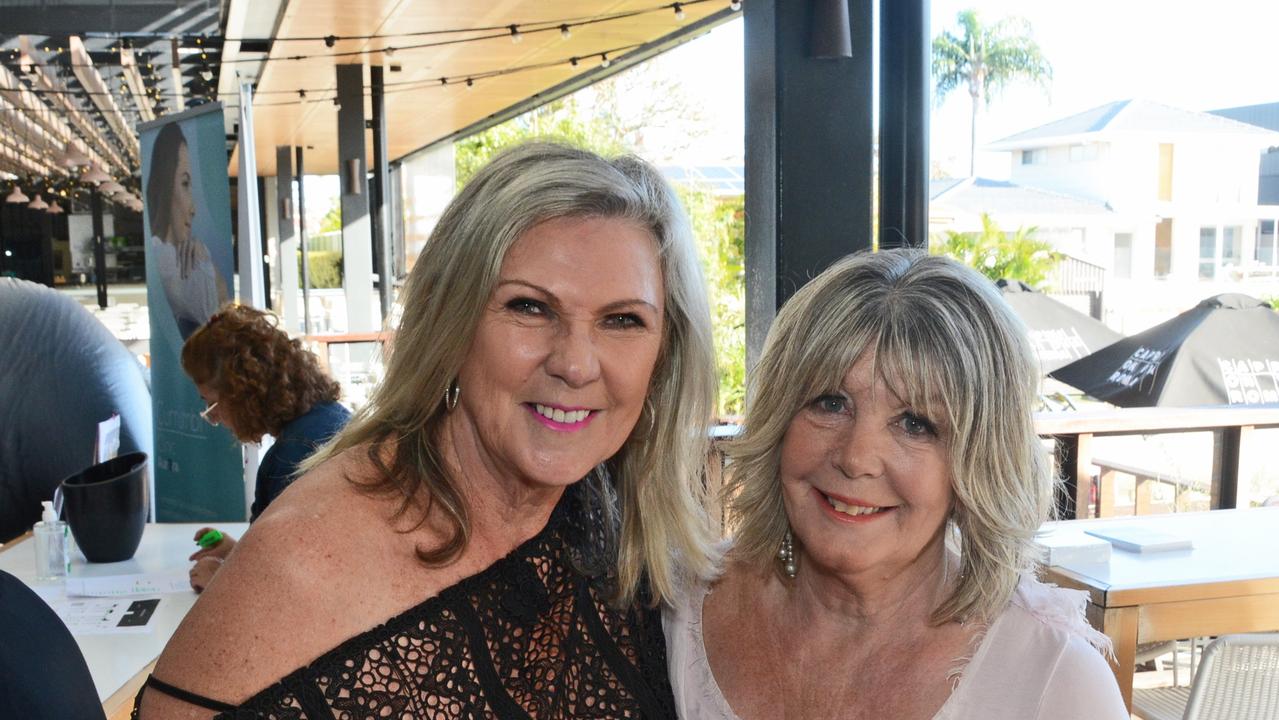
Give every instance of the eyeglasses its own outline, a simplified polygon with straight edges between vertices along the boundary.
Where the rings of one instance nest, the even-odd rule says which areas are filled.
[[[202,411],[199,414],[202,419],[210,425],[217,426],[218,422],[211,418],[210,415],[214,409],[218,406],[219,402],[215,402],[210,404]]]

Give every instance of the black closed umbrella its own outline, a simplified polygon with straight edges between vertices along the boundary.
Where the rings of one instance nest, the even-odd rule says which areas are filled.
[[[1279,315],[1265,303],[1246,295],[1230,293],[1207,298],[1195,307],[1159,325],[1119,341],[1099,351],[1054,371],[1051,376],[1097,399],[1124,407],[1220,405],[1279,403]]]
[[[1021,281],[1002,279],[997,282],[1005,300],[1027,327],[1029,336],[1040,362],[1043,374],[1048,374],[1055,370],[1117,341],[1124,336],[1099,321],[1035,290]]]

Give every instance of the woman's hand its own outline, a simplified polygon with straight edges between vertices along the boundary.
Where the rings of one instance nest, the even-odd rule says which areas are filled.
[[[188,573],[191,586],[197,593],[201,593],[208,585],[223,563],[223,559],[215,556],[206,556],[197,561]]]
[[[176,247],[178,258],[180,277],[185,280],[189,277],[192,269],[196,263],[197,255],[197,243],[189,238],[187,240]]]
[[[223,533],[222,539],[217,543],[209,547],[199,549],[189,557],[189,560],[195,561],[199,561],[207,557],[211,557],[216,558],[220,561],[225,559],[234,547],[236,543],[236,537]],[[193,539],[198,542],[203,535],[214,529],[206,526],[196,531]]]

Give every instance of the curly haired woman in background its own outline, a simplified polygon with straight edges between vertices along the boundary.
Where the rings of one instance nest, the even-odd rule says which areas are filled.
[[[266,434],[276,439],[260,461],[250,519],[251,523],[290,485],[301,463],[337,433],[349,419],[350,412],[338,402],[340,385],[325,373],[314,355],[276,326],[275,316],[246,306],[227,305],[186,340],[180,362],[208,407],[201,415],[212,424],[225,426],[240,442],[259,443]],[[202,591],[236,543],[235,537],[224,534],[221,541],[192,555],[196,563],[190,573],[193,588]],[[201,528],[197,539],[210,529]]]

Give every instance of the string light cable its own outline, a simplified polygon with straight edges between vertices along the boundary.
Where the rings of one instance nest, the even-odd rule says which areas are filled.
[[[574,67],[591,58],[599,58],[602,66],[606,67],[624,53],[642,47],[641,42],[627,45],[612,47],[582,55],[512,67],[444,76],[430,79],[404,81],[384,84],[385,93],[390,94],[424,88],[466,84],[467,80],[476,81],[567,65]],[[274,94],[297,95],[299,100],[287,102],[255,103],[253,107],[271,107],[333,101],[334,96],[320,94],[337,92],[332,88],[303,88],[255,91],[255,96]],[[49,90],[31,89],[33,95],[106,95],[115,97],[116,93],[109,93],[75,90]],[[217,94],[222,97],[238,97],[238,92],[231,91]],[[172,93],[160,93],[160,97],[177,97]],[[369,97],[371,93],[365,88],[364,96]],[[234,104],[227,104],[227,108],[239,107]]]
[[[537,21],[488,26],[384,34],[307,36],[264,38],[226,38],[213,36],[208,39],[216,43],[237,42],[243,43],[324,42],[327,47],[334,47],[337,42],[352,40],[377,40],[448,35],[467,33],[487,33],[477,36],[399,46],[328,53],[302,54],[274,57],[238,58],[220,61],[221,64],[256,63],[287,60],[291,61],[322,58],[339,58],[422,49],[498,39],[518,41],[527,35],[548,32],[559,32],[566,40],[575,28],[616,21],[659,12],[673,12],[677,21],[682,21],[687,8],[707,3],[720,3],[724,0],[684,0],[657,6],[599,16]],[[70,33],[79,37],[116,40],[121,43],[132,39],[183,40],[191,36],[138,33]],[[58,63],[63,67],[98,67],[117,63],[104,62],[97,64]],[[729,3],[731,11],[740,10],[742,3],[735,0]],[[107,50],[118,55],[120,47],[114,46]],[[197,36],[196,43],[203,45],[204,36]],[[17,49],[11,49],[14,59],[18,58]],[[212,48],[201,49],[202,56]],[[153,51],[148,51],[149,56],[161,54]]]

